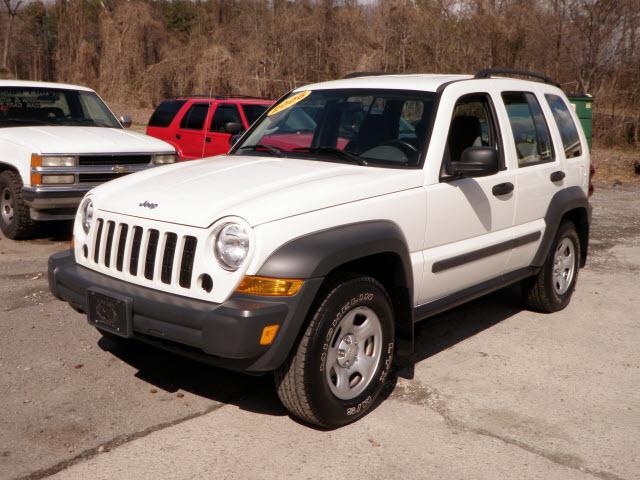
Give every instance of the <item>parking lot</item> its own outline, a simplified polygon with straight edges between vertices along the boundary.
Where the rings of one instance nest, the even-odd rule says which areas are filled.
[[[100,337],[78,313],[49,295],[45,273],[49,254],[69,247],[70,225],[64,224],[42,231],[36,241],[14,242],[0,237],[0,382],[2,398],[0,413],[0,479],[41,478],[56,474],[56,478],[342,478],[510,478],[630,480],[640,478],[640,247],[640,187],[599,187],[593,199],[594,215],[590,259],[581,274],[571,305],[560,313],[544,315],[521,310],[518,286],[512,286],[418,325],[415,376],[388,387],[388,399],[357,423],[329,432],[309,428],[289,418],[279,402],[270,377],[249,377],[209,367],[137,344],[120,346]]]

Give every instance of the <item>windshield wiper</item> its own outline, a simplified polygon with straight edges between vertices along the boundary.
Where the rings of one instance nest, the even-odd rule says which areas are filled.
[[[368,162],[360,156],[344,151],[334,147],[328,146],[319,146],[317,147],[302,147],[294,148],[293,151],[297,151],[309,153],[329,153],[346,160],[351,163],[355,163],[362,166],[368,166]]]
[[[239,147],[238,150],[243,150],[250,149],[254,151],[261,149],[265,150],[273,155],[280,157],[284,157],[285,156],[282,150],[276,147],[268,145],[260,144],[254,144],[256,145],[251,145]]]

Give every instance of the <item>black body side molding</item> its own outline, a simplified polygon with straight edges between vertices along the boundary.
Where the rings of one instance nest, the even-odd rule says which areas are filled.
[[[567,213],[573,210],[577,210],[577,215],[571,219],[578,224],[576,225],[581,243],[581,266],[585,265],[588,247],[589,227],[591,220],[591,208],[586,195],[582,189],[576,185],[559,191],[553,196],[545,215],[546,228],[538,250],[532,262],[532,266],[537,267],[541,267],[546,259],[562,219]]]

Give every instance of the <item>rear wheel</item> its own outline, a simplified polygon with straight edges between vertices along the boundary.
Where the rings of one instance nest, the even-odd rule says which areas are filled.
[[[34,223],[30,217],[29,207],[24,202],[22,198],[22,188],[23,184],[19,175],[15,172],[9,170],[0,173],[0,228],[6,237],[15,240],[27,238],[32,235],[34,228]]]
[[[335,427],[347,424],[364,415],[375,402],[381,391],[391,366],[394,350],[394,329],[393,312],[388,295],[383,286],[372,277],[356,277],[336,284],[324,295],[318,308],[312,314],[312,318],[294,354],[275,374],[276,385],[280,399],[292,415],[308,423],[324,427]]]
[[[579,269],[580,253],[580,241],[575,226],[572,222],[567,221],[561,224],[546,260],[540,272],[535,276],[522,282],[523,297],[526,305],[533,310],[549,313],[563,309],[567,306],[575,289]]]

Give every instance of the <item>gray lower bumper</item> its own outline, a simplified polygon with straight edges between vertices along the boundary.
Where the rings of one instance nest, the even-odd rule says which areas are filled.
[[[264,372],[274,370],[283,363],[294,345],[322,279],[307,280],[302,290],[295,297],[278,297],[272,299],[242,295],[235,295],[221,305],[158,291],[125,282],[77,265],[70,250],[52,255],[49,260],[49,285],[54,296],[69,303],[77,309],[86,312],[88,308],[87,289],[96,287],[119,296],[125,296],[132,301],[132,319],[133,337],[166,349],[221,367],[249,372]],[[273,344],[269,346],[260,345],[259,340],[264,326],[277,323],[281,327]]]
[[[82,199],[92,187],[90,186],[41,186],[35,187],[25,186],[22,191],[23,200],[31,208],[31,219],[40,221],[47,220],[66,220],[74,218],[76,210]]]

